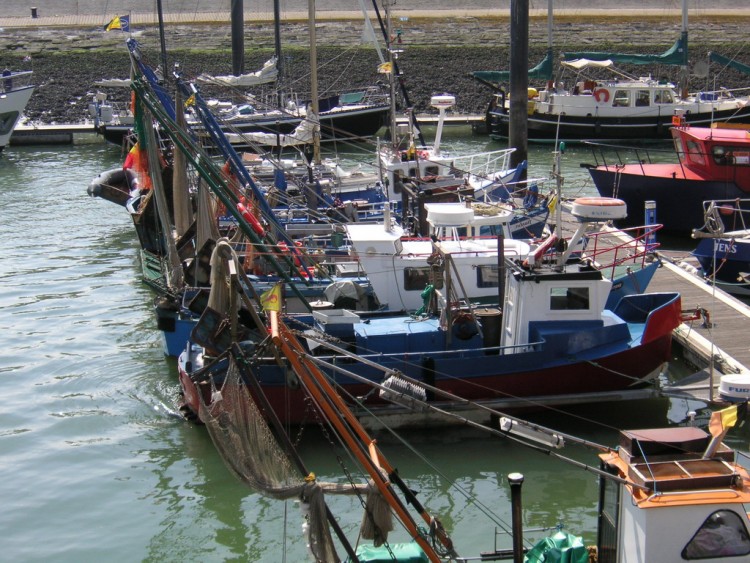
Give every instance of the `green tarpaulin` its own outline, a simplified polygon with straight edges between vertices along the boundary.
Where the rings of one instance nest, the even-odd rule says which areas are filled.
[[[550,49],[543,60],[536,66],[528,71],[528,76],[530,79],[551,80],[554,73],[553,56],[552,50]],[[508,82],[510,78],[510,71],[476,71],[472,73],[474,78],[487,82],[497,84],[504,82]]]
[[[727,67],[732,68],[746,74],[750,75],[750,66],[744,64],[737,61],[718,54],[712,52],[708,54],[711,61],[716,62]]]
[[[552,536],[545,538],[539,542],[530,550],[529,550],[524,558],[524,563],[588,563],[589,559],[588,551],[583,543],[582,538],[560,531]]]
[[[687,33],[683,33],[680,39],[667,51],[659,55],[632,54],[603,52],[566,52],[562,54],[566,60],[580,59],[599,60],[611,60],[616,63],[637,64],[659,64],[688,66],[688,44]]]

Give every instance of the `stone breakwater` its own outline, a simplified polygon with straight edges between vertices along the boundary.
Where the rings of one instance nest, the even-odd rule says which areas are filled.
[[[30,120],[39,124],[82,122],[97,80],[129,77],[129,65],[124,33],[78,28],[0,29],[0,64],[11,69],[33,70],[37,88],[25,112]],[[415,112],[429,112],[429,98],[436,93],[450,92],[457,96],[457,112],[484,113],[491,91],[471,78],[471,71],[508,69],[509,63],[509,25],[507,19],[465,17],[423,20],[400,20],[394,26],[401,38],[399,65]],[[605,18],[560,20],[555,23],[553,41],[556,51],[591,50],[651,53],[665,52],[680,35],[680,22],[667,19]],[[368,40],[361,21],[326,21],[316,24],[319,93],[356,89],[387,80],[376,71],[380,61],[377,51]],[[191,78],[203,74],[231,74],[231,33],[229,25],[172,26],[165,34],[169,66],[179,62],[184,77]],[[697,30],[690,35],[690,64],[705,60],[711,49],[728,56],[737,53],[737,38],[745,37],[747,21],[708,20],[692,23]],[[307,22],[289,22],[282,27],[284,82],[302,94],[309,91],[309,63]],[[270,24],[248,22],[245,26],[245,71],[257,70],[273,53],[273,30]],[[745,88],[750,82],[747,76],[711,65],[709,78],[690,77],[692,89]],[[530,21],[529,67],[542,60],[547,46],[546,20],[535,18]],[[158,29],[147,27],[132,34],[142,45],[145,56],[154,67],[160,62]],[[654,75],[677,83],[680,68],[643,66],[623,68],[634,75]],[[128,91],[108,91],[110,98],[127,100]],[[203,87],[205,97],[228,94]],[[750,63],[748,54],[741,61]]]

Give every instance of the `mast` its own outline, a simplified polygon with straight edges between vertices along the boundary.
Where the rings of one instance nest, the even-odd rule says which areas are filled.
[[[412,107],[409,97],[396,60],[389,56],[389,61],[392,66],[391,71],[393,75],[393,80],[398,80],[399,89],[403,99],[405,107],[408,109]],[[387,27],[383,21],[377,4],[377,0],[373,0],[373,7],[388,50],[390,51],[391,40],[390,31],[390,23]],[[410,111],[409,117],[412,127],[416,130],[421,146],[425,147],[426,143],[414,113]],[[395,98],[391,93],[391,105],[395,108]],[[384,0],[384,5],[388,11],[388,3],[394,0]],[[395,111],[392,111],[393,120],[395,118]]]
[[[280,0],[274,0],[273,6],[274,12],[274,45],[276,60],[276,64],[278,72],[279,78],[281,78],[283,68],[282,63],[280,22]]]
[[[528,159],[528,39],[529,5],[528,0],[511,0],[510,57],[510,97],[509,120],[509,146],[516,149],[511,155],[511,166],[516,167],[523,161]]]
[[[308,0],[308,9],[310,53],[310,63],[311,71],[310,75],[311,85],[311,110],[314,115],[314,119],[318,124],[315,128],[313,134],[313,162],[317,165],[321,163],[320,154],[320,138],[319,115],[318,85],[317,74],[317,55],[316,40],[315,17],[315,0]]]
[[[162,73],[162,77],[166,78],[168,72],[167,69],[167,61],[165,41],[164,26],[162,3],[162,0],[157,0],[157,9],[159,28],[160,43],[161,57]]]
[[[395,75],[396,71],[395,54],[391,42],[392,33],[390,11],[390,0],[385,0],[384,5],[386,20],[386,28],[385,32],[386,38],[386,50],[388,58],[388,65],[390,65],[390,72],[388,73],[389,83],[390,117],[391,145],[394,152],[398,150],[398,143],[396,111],[396,102]]]
[[[231,0],[231,34],[232,56],[232,67],[234,76],[239,76],[244,73],[244,15],[243,6],[244,0]]]
[[[687,55],[688,51],[688,15],[687,0],[682,0],[682,28],[681,37],[683,45],[684,53],[680,76],[680,94],[682,98],[688,98],[688,84],[689,76]]]

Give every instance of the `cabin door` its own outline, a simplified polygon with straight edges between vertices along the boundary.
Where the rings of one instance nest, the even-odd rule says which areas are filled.
[[[599,511],[598,516],[598,533],[597,542],[599,563],[618,563],[618,531],[621,490],[622,485],[618,482],[609,478],[600,477]],[[604,471],[608,469],[603,467]]]

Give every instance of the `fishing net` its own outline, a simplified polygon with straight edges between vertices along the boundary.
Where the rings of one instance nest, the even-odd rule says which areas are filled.
[[[219,390],[212,382],[210,401],[206,402],[202,395],[199,413],[217,450],[228,468],[241,481],[261,493],[276,499],[300,498],[302,502],[302,509],[305,516],[308,546],[316,561],[339,561],[328,526],[324,493],[367,495],[367,514],[377,517],[374,523],[369,521],[363,522],[363,537],[375,538],[376,542],[385,542],[392,525],[390,512],[382,507],[385,502],[372,484],[326,483],[316,481],[314,474],[304,475],[300,466],[295,465],[279,443],[242,379],[241,369],[231,353],[225,379]]]

